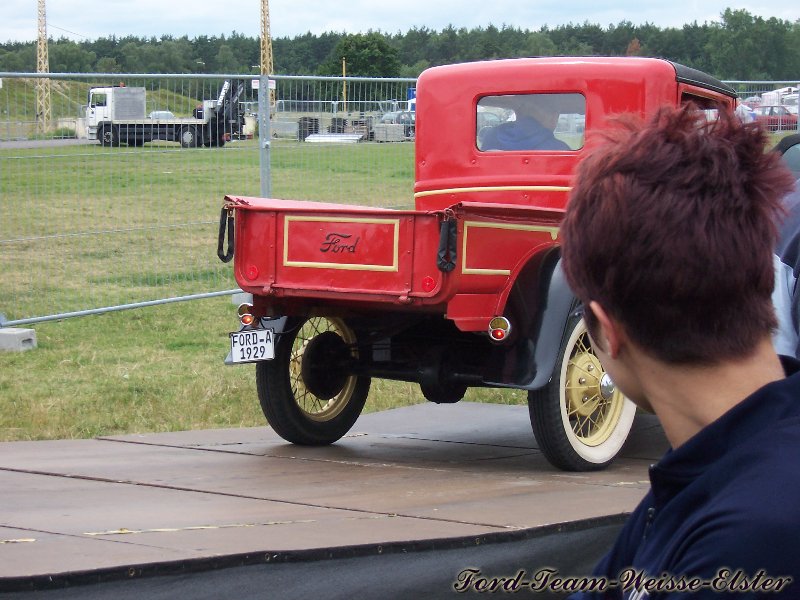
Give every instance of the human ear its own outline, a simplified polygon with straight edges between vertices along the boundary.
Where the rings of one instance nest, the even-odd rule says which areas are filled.
[[[593,339],[594,343],[599,345],[602,351],[614,359],[618,357],[622,340],[620,324],[610,317],[603,307],[595,301],[590,301],[589,308],[592,312],[595,318],[597,325],[595,334],[597,338]]]

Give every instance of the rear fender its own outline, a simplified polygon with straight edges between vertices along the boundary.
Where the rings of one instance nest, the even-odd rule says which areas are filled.
[[[505,314],[516,328],[516,338],[512,345],[505,349],[502,360],[506,365],[502,370],[502,379],[488,384],[530,390],[542,388],[549,383],[555,366],[568,319],[578,306],[578,302],[568,285],[561,266],[560,252],[556,249],[543,253],[539,253],[531,257],[520,270],[508,292],[505,307],[499,314]]]

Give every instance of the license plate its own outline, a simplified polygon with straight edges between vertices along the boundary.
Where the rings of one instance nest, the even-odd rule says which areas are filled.
[[[274,333],[272,329],[259,329],[257,330],[248,330],[230,333],[231,359],[232,363],[243,363],[274,359]]]

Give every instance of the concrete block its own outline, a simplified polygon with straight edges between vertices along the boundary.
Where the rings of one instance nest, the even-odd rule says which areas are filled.
[[[402,141],[405,137],[405,126],[402,124],[376,124],[374,127],[374,141],[379,142],[397,142]]]
[[[35,330],[31,329],[17,328],[2,328],[0,331],[0,351],[14,351],[19,352],[35,348],[37,345]]]

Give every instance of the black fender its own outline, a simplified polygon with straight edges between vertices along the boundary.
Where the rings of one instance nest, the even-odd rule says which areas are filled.
[[[547,292],[547,300],[542,312],[542,316],[539,328],[535,331],[534,350],[534,362],[536,366],[536,373],[532,380],[525,383],[524,388],[530,390],[539,389],[547,385],[552,377],[568,321],[580,304],[568,284],[561,265],[560,256],[552,271]]]
[[[555,249],[543,257],[534,257],[520,273],[509,296],[505,314],[519,326],[513,343],[494,358],[504,363],[497,369],[493,369],[499,380],[485,382],[489,385],[530,390],[540,389],[550,383],[568,321],[580,305],[568,284],[561,265],[560,253]]]

